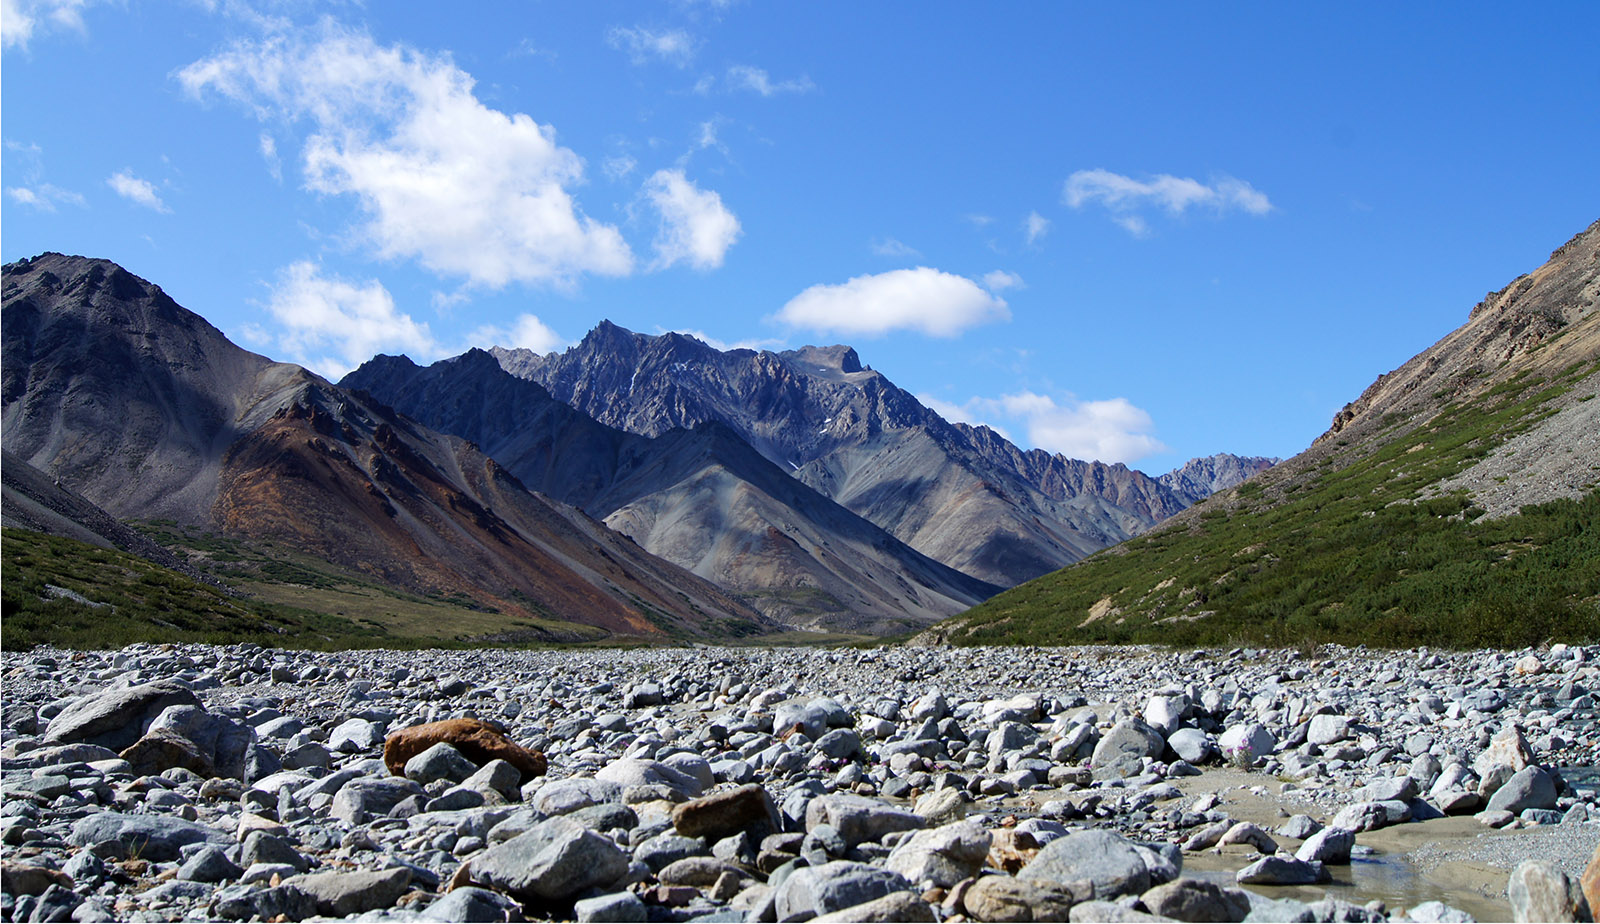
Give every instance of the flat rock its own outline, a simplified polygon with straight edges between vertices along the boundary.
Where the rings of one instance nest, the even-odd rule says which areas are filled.
[[[168,707],[176,705],[200,706],[199,699],[189,687],[176,680],[162,680],[156,682],[108,690],[76,700],[51,719],[43,737],[44,744],[83,742],[121,751],[138,740],[152,721]]]
[[[312,897],[318,914],[340,917],[390,907],[405,893],[411,880],[411,871],[403,867],[375,872],[330,872],[303,874],[284,881],[283,885]]]
[[[224,833],[205,825],[165,815],[133,815],[110,812],[103,812],[84,817],[74,824],[68,839],[70,844],[86,847],[105,841],[116,841],[124,847],[128,854],[157,862],[178,860],[182,846],[201,842],[226,847],[233,841]]]
[[[760,785],[750,784],[691,800],[677,805],[672,811],[673,828],[684,837],[701,837],[717,840],[749,829],[765,827],[762,836],[782,830],[776,806],[767,790]]]
[[[1304,861],[1299,859],[1280,856],[1269,856],[1258,860],[1237,872],[1235,881],[1247,885],[1307,885],[1327,881],[1328,875],[1321,863]]]
[[[1087,879],[1093,883],[1095,896],[1112,896],[1143,893],[1151,886],[1149,867],[1135,845],[1118,834],[1102,830],[1073,832],[1044,846],[1036,857],[1018,873],[1018,878],[1027,881],[1067,884]]]
[[[465,879],[471,883],[505,893],[526,902],[564,901],[588,889],[615,883],[629,868],[629,858],[609,840],[561,816],[538,824],[526,833],[489,848],[469,861],[464,871]]]
[[[839,911],[881,898],[895,892],[912,890],[912,884],[897,873],[867,864],[848,861],[834,861],[822,865],[802,868],[795,871],[778,887],[775,896],[775,905],[778,921],[803,920],[810,917]]]
[[[1192,878],[1182,878],[1155,887],[1142,894],[1141,902],[1150,913],[1164,918],[1190,922],[1243,922],[1250,910],[1249,898],[1241,890],[1227,889],[1211,881]]]
[[[934,922],[938,920],[931,905],[913,892],[902,891],[891,893],[881,898],[817,916],[812,919],[817,924],[849,924],[853,922]]]
[[[848,847],[853,847],[861,843],[881,841],[884,836],[892,832],[914,830],[926,827],[927,821],[924,817],[877,800],[849,794],[833,794],[814,798],[806,808],[806,830],[810,831],[823,824],[829,825],[838,831]]]

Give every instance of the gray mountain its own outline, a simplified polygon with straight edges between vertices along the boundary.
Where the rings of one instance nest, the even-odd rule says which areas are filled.
[[[421,368],[405,357],[378,356],[347,376],[340,384],[373,396],[433,428],[469,439],[530,487],[577,506],[640,543],[646,549],[740,594],[766,615],[790,625],[884,633],[922,625],[966,609],[1000,589],[935,562],[779,469],[716,418],[646,437],[609,427],[554,399],[543,386],[508,374],[489,353],[476,350]]]
[[[500,348],[491,351],[507,371],[545,386],[553,397],[613,427],[649,437],[715,420],[729,426],[760,453],[803,482],[939,562],[992,583],[1007,587],[1049,572],[1137,534],[1192,502],[1155,479],[1122,465],[1074,460],[1039,450],[1023,451],[988,428],[949,423],[861,361],[854,348],[838,345],[781,352],[716,349],[683,334],[641,335],[605,321],[569,351],[544,355]]]
[[[1282,459],[1275,457],[1244,457],[1223,453],[1192,459],[1179,468],[1160,476],[1159,481],[1188,503],[1193,504],[1211,495],[1235,486],[1261,471],[1280,463]]]
[[[156,287],[108,261],[48,254],[3,267],[3,437],[6,450],[116,517],[165,518],[243,538],[276,540],[411,592],[467,597],[505,613],[566,620],[631,635],[702,634],[761,631],[763,619],[716,586],[650,554],[576,509],[530,492],[506,470],[463,440],[424,428],[378,403],[332,385],[302,368],[249,353]]]

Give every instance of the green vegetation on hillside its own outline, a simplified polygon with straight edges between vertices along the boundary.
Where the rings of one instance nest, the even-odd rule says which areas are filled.
[[[1343,643],[1382,646],[1524,646],[1553,640],[1600,640],[1600,490],[1579,499],[1523,508],[1519,515],[1484,522],[1464,493],[1427,499],[1422,490],[1461,469],[1550,412],[1543,406],[1597,367],[1587,362],[1548,380],[1519,375],[1468,404],[1447,406],[1430,421],[1409,430],[1393,426],[1375,452],[1354,445],[1346,458],[1327,463],[1308,481],[1267,487],[1257,480],[1204,505],[1197,517],[1163,528],[997,596],[946,625],[953,644],[1169,643],[1178,645]]]

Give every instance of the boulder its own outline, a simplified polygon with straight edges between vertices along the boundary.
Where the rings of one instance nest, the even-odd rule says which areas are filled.
[[[1094,885],[1094,896],[1113,896],[1142,893],[1151,886],[1150,870],[1144,858],[1132,842],[1110,831],[1090,830],[1071,833],[1046,844],[1031,862],[1018,873],[1017,878],[1025,881],[1065,884],[1088,880]]]
[[[284,880],[283,885],[296,890],[311,898],[318,914],[338,917],[391,907],[406,891],[411,879],[411,871],[403,866],[382,871],[332,872],[304,874]]]
[[[387,815],[401,802],[411,797],[424,795],[424,790],[413,781],[401,779],[385,779],[370,777],[357,777],[346,782],[334,795],[329,811],[330,815],[352,824],[364,824],[370,817]]]
[[[983,867],[994,837],[980,825],[974,822],[963,821],[937,828],[916,831],[901,840],[890,853],[884,864],[886,868],[903,876],[918,886],[930,880],[935,886],[947,888],[976,874]]]
[[[200,706],[199,698],[188,687],[176,680],[164,680],[135,686],[111,689],[76,700],[51,719],[43,737],[43,744],[52,745],[85,742],[119,751],[128,747],[140,738],[153,720],[169,707],[177,705]]]
[[[1295,853],[1296,858],[1303,861],[1316,861],[1326,864],[1349,864],[1355,840],[1355,832],[1334,826],[1323,828],[1310,836]]]
[[[1150,889],[1141,896],[1141,902],[1151,914],[1174,920],[1192,922],[1243,922],[1250,911],[1249,897],[1241,890],[1224,888],[1210,881],[1192,878],[1182,878]]]
[[[1556,807],[1558,796],[1557,786],[1551,775],[1537,765],[1529,765],[1516,772],[1497,789],[1490,798],[1487,806],[1487,810],[1502,810],[1518,814],[1527,809],[1552,809]]]
[[[1277,745],[1276,739],[1266,727],[1259,723],[1248,723],[1232,726],[1224,731],[1218,738],[1218,746],[1226,760],[1249,764],[1259,758],[1271,754]]]
[[[388,736],[384,741],[383,760],[391,775],[404,776],[407,761],[440,742],[449,744],[475,765],[482,766],[497,759],[506,761],[520,772],[522,784],[544,775],[548,765],[543,753],[518,746],[497,726],[479,719],[457,718],[402,729]]]
[[[522,908],[512,899],[490,890],[469,886],[454,889],[428,906],[419,916],[419,920],[431,922],[461,922],[465,924],[485,924],[518,920],[522,918]],[[645,921],[644,917],[631,918],[618,915],[599,918],[591,918],[587,920],[626,921]],[[637,898],[622,892],[637,903]],[[585,921],[581,915],[576,920]]]
[[[1507,887],[1507,896],[1512,909],[1512,920],[1518,922],[1574,922],[1592,919],[1579,883],[1551,864],[1543,861],[1529,860],[1520,864],[1512,871]]]
[[[614,884],[629,870],[629,858],[611,841],[566,818],[558,817],[539,823],[525,833],[487,849],[470,860],[458,876],[470,883],[504,893],[525,902],[559,902],[569,900],[588,889]]]
[[[1474,760],[1472,769],[1480,779],[1479,793],[1487,798],[1516,773],[1536,763],[1535,755],[1519,727],[1510,724],[1492,737],[1489,747]]]
[[[693,798],[702,794],[705,788],[700,779],[661,761],[638,758],[622,758],[608,764],[595,774],[596,779],[613,782],[625,788],[636,786],[661,785],[686,798]]]
[[[1140,761],[1144,758],[1159,758],[1166,748],[1166,741],[1158,731],[1139,718],[1129,718],[1116,723],[1094,747],[1091,763],[1097,768],[1111,765],[1128,760]]]
[[[856,922],[934,922],[938,920],[931,905],[912,892],[900,891],[857,905],[820,915],[812,920],[816,924],[852,924]]]
[[[765,788],[756,783],[698,798],[678,805],[672,810],[672,820],[675,831],[686,837],[703,837],[714,841],[749,829],[765,827],[762,837],[782,830],[776,806]]]
[[[177,860],[184,845],[202,843],[226,847],[233,841],[227,835],[209,826],[166,815],[129,815],[113,812],[101,812],[80,819],[73,826],[67,840],[73,845],[87,847],[106,841],[116,841],[126,850],[127,854],[156,862]]]
[[[857,906],[896,892],[912,890],[912,884],[897,873],[871,865],[848,861],[835,861],[796,870],[776,888],[775,907],[778,921],[803,920]]]
[[[424,786],[441,779],[454,783],[461,783],[479,770],[478,766],[448,742],[440,741],[408,760],[403,767],[403,776]]]
[[[1328,881],[1330,877],[1321,863],[1280,856],[1269,856],[1260,859],[1237,872],[1235,881],[1245,885],[1307,885]]]
[[[1192,764],[1202,764],[1216,752],[1208,736],[1197,728],[1180,728],[1167,737],[1167,744],[1181,759]]]
[[[1086,880],[1073,883],[1057,883],[1021,880],[1001,875],[990,875],[978,879],[962,894],[961,899],[969,918],[984,922],[1048,922],[1067,920],[1071,909],[1076,903],[1090,899],[1093,894],[1093,885]]]
[[[873,799],[849,794],[833,794],[813,799],[806,808],[806,830],[810,831],[823,824],[829,825],[838,831],[848,847],[853,847],[861,843],[881,841],[884,835],[897,831],[917,830],[926,826],[927,820],[921,816]]]

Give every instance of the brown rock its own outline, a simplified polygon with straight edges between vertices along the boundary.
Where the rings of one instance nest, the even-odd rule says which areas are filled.
[[[206,778],[213,777],[215,770],[212,759],[193,741],[168,731],[158,730],[145,735],[117,755],[130,764],[135,775],[158,775],[171,768],[181,767]]]
[[[777,832],[781,826],[778,822],[776,807],[767,791],[759,783],[744,786],[695,799],[676,806],[671,813],[674,827],[679,834],[686,837],[704,837],[713,842],[764,823],[768,829],[767,833]]]
[[[389,735],[385,742],[383,757],[386,766],[392,775],[403,776],[407,761],[441,741],[450,744],[470,760],[481,766],[495,759],[504,760],[518,770],[524,783],[547,772],[547,761],[543,753],[524,748],[512,741],[496,726],[478,719],[461,718],[441,721],[404,729]]]
[[[967,915],[976,921],[1003,922],[1066,921],[1074,904],[1092,897],[1094,887],[1087,881],[1063,884],[1019,880],[1008,876],[991,875],[978,879],[960,895],[961,903]]]
[[[1592,918],[1600,916],[1600,845],[1597,845],[1596,850],[1581,877],[1580,882],[1581,891],[1585,897]]]
[[[7,862],[0,865],[0,882],[5,893],[18,896],[36,896],[41,894],[52,885],[57,885],[70,890],[74,885],[73,880],[65,873],[45,867]]]
[[[1029,863],[1039,852],[1041,846],[1030,832],[1002,828],[992,831],[993,837],[987,860],[989,866],[1014,875]]]

